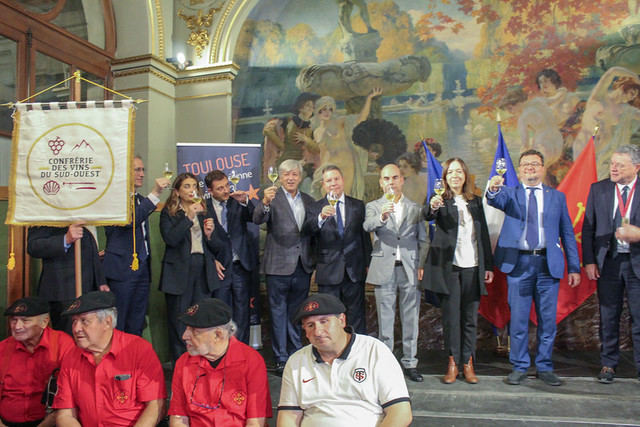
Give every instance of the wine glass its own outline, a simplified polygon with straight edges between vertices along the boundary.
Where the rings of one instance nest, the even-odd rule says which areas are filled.
[[[395,197],[395,193],[392,187],[389,185],[386,190],[385,194],[385,198],[389,201],[393,201]]]
[[[272,185],[274,185],[278,178],[278,172],[276,167],[272,166],[271,165],[268,169],[268,171],[267,175],[269,179],[272,183]]]
[[[444,194],[444,190],[445,190],[444,186],[444,182],[443,179],[436,179],[434,182],[434,191],[436,195],[441,196]]]
[[[328,195],[328,203],[329,203],[331,207],[335,207],[336,203],[337,205],[338,198],[337,198],[335,193],[334,192],[330,192]]]
[[[197,190],[193,190],[192,194],[193,196],[192,201],[195,203],[202,203],[202,198],[200,194]]]
[[[173,176],[173,172],[170,167],[169,164],[169,162],[165,162],[164,167],[163,175],[166,179],[171,180]]]
[[[236,191],[236,187],[240,180],[240,178],[239,174],[236,173],[233,169],[229,175],[229,182],[230,180],[232,184],[231,191],[234,192]]]
[[[507,169],[507,163],[505,158],[498,158],[495,165],[496,171],[500,176],[502,176],[506,173]]]

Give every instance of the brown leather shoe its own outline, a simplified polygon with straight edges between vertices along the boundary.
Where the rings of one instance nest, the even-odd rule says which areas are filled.
[[[443,378],[443,382],[446,384],[451,384],[455,382],[459,372],[458,368],[453,356],[449,356],[449,362],[447,372]]]
[[[471,384],[475,384],[479,381],[474,371],[472,360],[470,356],[468,363],[463,365],[463,372],[465,379],[466,382]]]

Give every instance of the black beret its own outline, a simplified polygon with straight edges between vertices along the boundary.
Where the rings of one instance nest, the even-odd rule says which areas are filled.
[[[330,294],[316,293],[306,298],[301,304],[297,311],[293,320],[295,324],[305,317],[318,315],[339,314],[346,312],[346,308],[342,302],[336,297]]]
[[[25,316],[27,317],[41,315],[49,312],[49,306],[48,302],[38,297],[26,297],[17,300],[4,311],[4,316]]]
[[[178,318],[185,324],[197,328],[209,328],[219,326],[226,324],[231,320],[232,310],[226,303],[219,299],[215,298],[208,298],[198,302],[190,307],[182,314]]]
[[[114,294],[111,292],[93,291],[82,295],[74,300],[61,315],[66,316],[74,315],[99,310],[115,307],[115,303],[116,299]]]

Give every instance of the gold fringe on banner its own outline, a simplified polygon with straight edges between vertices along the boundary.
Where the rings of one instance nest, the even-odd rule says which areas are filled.
[[[11,246],[9,258],[7,264],[7,268],[10,272],[11,271],[15,268],[15,264],[14,243],[14,227],[10,226]]]

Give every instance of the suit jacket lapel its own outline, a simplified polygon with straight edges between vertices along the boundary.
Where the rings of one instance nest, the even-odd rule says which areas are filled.
[[[291,220],[294,224],[297,224],[294,213],[289,202],[286,193],[285,195],[285,191],[281,186],[278,190],[279,194],[279,198],[277,192],[275,200],[276,199],[280,198],[280,202],[283,206]]]
[[[609,181],[608,191],[605,191],[602,196],[602,209],[606,209],[607,229],[613,230],[613,223],[614,211],[613,209],[614,205],[614,201],[616,190],[616,184],[611,181]],[[631,212],[633,214],[633,207]]]
[[[638,190],[638,182],[640,179],[636,181],[636,186],[633,195],[632,203],[631,207],[630,218],[632,218],[637,215],[638,209],[640,205],[640,195],[636,194],[636,190]]]
[[[517,202],[520,207],[521,211],[521,218],[526,222],[527,211],[526,198],[526,193],[521,182],[518,186],[516,189],[516,198]]]

